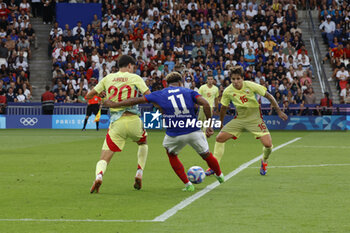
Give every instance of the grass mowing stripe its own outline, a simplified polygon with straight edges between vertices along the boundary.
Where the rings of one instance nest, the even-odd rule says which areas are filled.
[[[267,168],[297,168],[314,167],[320,167],[337,166],[350,166],[350,164],[320,164],[318,165],[299,165],[283,166],[270,166]],[[249,168],[253,168],[255,169],[260,167],[251,167]]]
[[[203,196],[221,184],[217,181],[213,183],[212,183],[202,190],[189,197],[182,201],[178,204],[165,212],[161,215],[155,218],[154,221],[159,222],[157,221],[163,222],[167,220],[169,218],[174,215],[180,210],[186,207],[196,200]],[[243,164],[239,167],[227,175],[225,177],[226,182],[228,180],[251,165],[252,164],[260,160],[263,153],[255,158]],[[301,139],[301,137],[298,137],[274,148],[273,151],[275,151],[279,149],[297,141]]]

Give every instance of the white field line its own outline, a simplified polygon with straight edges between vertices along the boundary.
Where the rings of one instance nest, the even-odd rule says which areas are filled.
[[[189,197],[182,201],[178,204],[154,219],[153,220],[159,222],[157,221],[163,222],[167,220],[169,218],[174,215],[180,210],[186,207],[196,200],[203,196],[212,190],[220,185],[221,184],[217,181],[213,183],[212,183],[202,190]],[[255,158],[243,164],[239,167],[230,173],[225,176],[225,181],[227,181],[228,180],[242,171],[252,164],[260,160],[262,156],[262,154]],[[292,140],[278,146],[273,149],[273,151],[275,151],[301,139],[300,137],[299,137]]]
[[[268,166],[268,168],[297,168],[314,167],[321,167],[338,166],[350,166],[350,164],[319,164],[317,165],[300,165],[284,166]],[[252,168],[256,169],[261,167],[250,167],[248,168]]]
[[[288,147],[295,148],[320,148],[324,149],[322,148],[337,149],[349,149],[350,147],[350,146],[326,146],[310,145],[292,145],[294,146],[290,146]]]
[[[11,222],[15,221],[16,222],[20,221],[27,222],[157,222],[153,220],[116,220],[90,219],[38,219],[24,218],[22,219],[0,219],[0,221],[4,222]]]
[[[14,219],[0,219],[0,222],[132,222],[163,222],[175,214],[180,210],[191,204],[193,202],[201,197],[215,188],[219,186],[220,183],[217,181],[207,186],[207,187],[202,190],[189,197],[172,208],[168,210],[161,215],[152,220],[114,220],[92,219],[34,219],[30,218]],[[243,164],[232,172],[225,176],[226,181],[236,175],[240,172],[245,169],[252,164],[260,160],[262,155],[262,154],[255,158]],[[302,138],[299,137],[278,146],[273,149],[274,152],[279,149],[297,141]]]

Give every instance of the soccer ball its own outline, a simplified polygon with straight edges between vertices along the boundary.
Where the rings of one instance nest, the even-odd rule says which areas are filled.
[[[192,183],[197,184],[201,183],[204,179],[206,176],[204,171],[201,167],[197,166],[193,166],[188,170],[187,174],[188,178]]]

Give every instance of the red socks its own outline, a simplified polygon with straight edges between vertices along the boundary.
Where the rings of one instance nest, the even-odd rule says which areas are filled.
[[[204,159],[207,163],[209,167],[210,168],[214,171],[217,176],[220,176],[221,174],[221,170],[219,164],[217,160],[212,154],[210,151],[210,155],[205,159]]]
[[[187,184],[189,181],[185,172],[183,165],[179,159],[178,159],[177,155],[169,155],[169,153],[167,153],[169,158],[170,163],[173,169],[177,175],[182,181],[185,184]]]
[[[183,165],[176,155],[171,155],[167,152],[169,159],[169,161],[173,169],[179,178],[181,179],[184,184],[187,184],[189,181],[185,172]],[[210,154],[205,160],[210,168],[214,171],[217,176],[219,176],[221,175],[221,171],[220,166],[216,158],[210,152]]]

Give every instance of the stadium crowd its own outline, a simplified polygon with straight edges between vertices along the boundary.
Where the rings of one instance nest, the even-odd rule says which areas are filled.
[[[29,102],[31,99],[32,87],[29,81],[30,79],[30,75],[28,63],[31,56],[31,44],[35,44],[35,32],[30,24],[31,6],[26,0],[18,1],[6,1],[0,0],[0,113],[2,113],[7,103],[12,102]]]
[[[73,29],[66,25],[54,24],[50,34],[50,39],[53,63],[53,90],[58,97],[56,102],[76,102],[82,90],[87,89],[89,84],[96,83],[109,73],[117,71],[116,60],[120,54],[131,54],[137,61],[137,72],[145,81],[151,91],[162,89],[165,85],[164,77],[171,71],[176,70],[182,72],[185,87],[197,90],[206,80],[207,76],[212,75],[221,92],[230,84],[229,67],[237,64],[242,66],[246,72],[246,80],[252,80],[266,87],[287,110],[289,104],[316,104],[312,86],[312,69],[308,52],[305,48],[298,22],[297,7],[292,0],[254,1],[210,1],[122,1],[115,2],[103,1],[102,19],[95,18],[84,29],[79,21]],[[267,99],[261,98],[261,103],[268,103]]]
[[[350,77],[349,75],[350,65],[349,61],[350,57],[350,6],[346,0],[341,3],[336,1],[325,1],[321,6],[319,12],[319,18],[321,22],[319,27],[322,31],[322,35],[325,43],[329,46],[329,50],[324,59],[323,58],[323,63],[329,59],[333,69],[333,75],[327,81],[335,81],[341,97],[341,103],[350,104]]]

